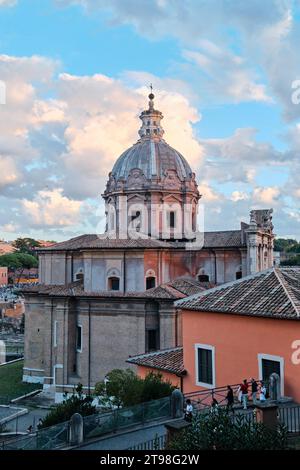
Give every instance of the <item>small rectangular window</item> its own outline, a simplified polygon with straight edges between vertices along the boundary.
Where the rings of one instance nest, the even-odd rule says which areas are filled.
[[[196,345],[196,379],[197,385],[215,387],[214,366],[214,348],[210,346],[200,345]]]
[[[150,329],[152,330],[147,330],[147,352],[156,351],[158,348],[158,330],[154,329]]]
[[[171,228],[175,228],[176,224],[176,213],[173,211],[171,211],[167,213],[167,217],[168,227]]]
[[[81,352],[82,350],[82,327],[81,325],[77,325],[76,328],[76,348],[77,352]]]

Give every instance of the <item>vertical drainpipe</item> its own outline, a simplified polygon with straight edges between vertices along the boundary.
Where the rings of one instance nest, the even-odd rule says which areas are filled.
[[[183,377],[184,376],[180,375],[180,389],[183,394]]]
[[[91,377],[91,334],[91,309],[90,302],[89,300],[88,307],[88,329],[89,327],[88,336],[88,393],[89,397],[91,393],[91,383],[90,385]]]
[[[50,348],[51,352],[50,353],[50,372],[49,376],[50,378],[53,374],[53,353],[54,355],[53,346],[53,297],[51,300],[51,314],[50,319],[51,323],[51,327]],[[53,380],[54,382],[54,377]],[[54,384],[49,384],[52,385]]]
[[[73,252],[71,252],[71,282],[73,282],[74,269],[73,262]]]
[[[214,272],[215,284],[217,284],[217,267],[216,254],[215,250],[211,250],[213,249],[209,250],[213,253],[214,257]]]
[[[124,250],[123,257],[123,292],[125,295],[126,289],[126,253]]]

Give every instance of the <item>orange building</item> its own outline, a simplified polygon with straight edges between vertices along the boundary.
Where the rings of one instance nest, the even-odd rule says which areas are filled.
[[[278,373],[281,379],[281,394],[300,402],[300,268],[273,268],[183,299],[176,302],[176,307],[182,311],[182,368],[185,372],[182,388],[184,393],[192,392],[239,383],[245,378],[249,379],[253,377],[262,380],[267,380],[272,372]],[[168,365],[162,359],[155,369],[149,354],[144,356],[142,362],[137,356],[130,361],[138,365],[140,374],[144,375],[151,370],[160,370],[166,378],[170,378],[173,351],[168,357]],[[169,373],[164,374],[167,366]],[[173,372],[173,378],[177,377]]]
[[[186,373],[183,364],[183,360],[182,347],[177,347],[153,352],[146,354],[138,355],[128,359],[126,362],[137,365],[137,372],[140,377],[143,378],[150,372],[158,372],[162,374],[165,381],[171,382],[174,386],[183,390],[183,379]]]
[[[8,283],[8,268],[6,267],[0,267],[0,286],[7,285]]]

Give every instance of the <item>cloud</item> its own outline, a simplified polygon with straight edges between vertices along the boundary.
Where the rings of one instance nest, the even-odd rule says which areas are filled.
[[[194,0],[172,0],[168,1],[160,0],[143,1],[143,9],[139,0],[56,0],[56,4],[62,6],[81,5],[89,15],[97,11],[104,12],[111,26],[130,25],[141,35],[153,41],[162,38],[176,38],[183,51],[183,57],[192,64],[188,68],[186,63],[178,63],[178,73],[187,74],[202,102],[206,99],[210,104],[215,95],[222,102],[260,101],[267,102],[274,100],[281,104],[285,120],[290,121],[300,118],[300,107],[293,104],[291,98],[292,93],[291,86],[293,81],[300,77],[299,48],[300,39],[299,16],[299,3],[291,0],[254,0],[247,2],[240,0],[212,0],[205,2]]]
[[[259,187],[254,189],[253,195],[253,199],[255,203],[260,205],[261,206],[274,207],[272,206],[277,205],[277,202],[280,195],[280,189],[276,187]]]
[[[80,215],[80,210],[82,206],[82,202],[69,199],[63,195],[63,189],[59,188],[51,191],[39,191],[35,196],[33,200],[28,200],[26,199],[22,200],[22,205],[25,213],[34,226],[42,227],[46,226],[53,227],[63,227],[78,224]]]
[[[108,175],[119,155],[138,140],[138,130],[141,124],[138,118],[140,112],[148,106],[147,100],[148,90],[140,85],[142,73],[137,72],[134,80],[129,87],[129,78],[118,79],[99,74],[91,76],[77,76],[64,73],[57,74],[61,64],[42,57],[12,57],[3,54],[0,58],[0,76],[4,78],[7,84],[8,93],[6,105],[1,107],[0,136],[0,194],[7,200],[14,201],[16,209],[14,216],[16,224],[29,230],[42,225],[62,227],[61,220],[69,227],[69,222],[63,215],[55,221],[50,210],[57,200],[75,209],[79,201],[85,201],[89,198],[100,201],[100,195],[104,190]],[[160,79],[160,89],[156,97],[156,106],[164,111],[165,117],[164,123],[166,140],[184,154],[193,166],[199,165],[202,157],[202,147],[194,133],[193,126],[201,117],[195,108],[191,105],[188,97],[176,91],[168,92],[169,79]],[[2,225],[15,222],[4,218]],[[23,212],[24,220],[19,219]],[[78,230],[78,225],[73,230]]]
[[[258,78],[256,72],[252,70],[243,58],[231,52],[217,46],[209,41],[201,41],[199,45],[200,50],[183,50],[183,57],[196,66],[196,78],[209,81],[206,87],[206,91],[212,99],[220,101],[225,99],[232,102],[237,103],[245,101],[251,101],[272,102],[271,97],[267,95],[266,87],[263,83],[258,83]]]
[[[0,0],[0,7],[12,7],[16,5],[18,1],[19,0]]]

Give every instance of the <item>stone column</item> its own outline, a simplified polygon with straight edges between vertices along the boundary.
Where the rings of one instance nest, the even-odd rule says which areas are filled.
[[[257,403],[256,406],[256,419],[257,423],[261,423],[265,425],[267,427],[271,429],[276,429],[276,428],[278,424],[278,408],[277,404],[271,403]]]
[[[82,443],[84,439],[83,428],[83,418],[79,413],[75,413],[71,418],[70,422],[69,435],[69,443],[72,445],[78,445]]]

